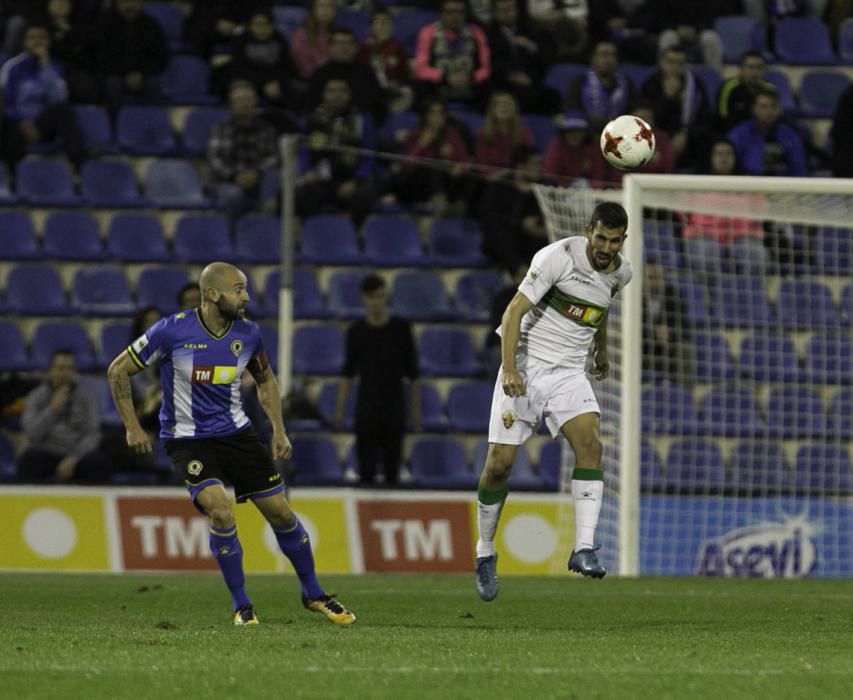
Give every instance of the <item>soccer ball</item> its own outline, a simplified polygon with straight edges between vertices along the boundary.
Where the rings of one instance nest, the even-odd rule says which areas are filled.
[[[602,154],[607,161],[615,167],[624,170],[631,170],[642,166],[651,159],[655,151],[655,138],[652,130],[648,123],[638,117],[631,115],[622,115],[609,122],[602,131],[600,139],[600,146]]]

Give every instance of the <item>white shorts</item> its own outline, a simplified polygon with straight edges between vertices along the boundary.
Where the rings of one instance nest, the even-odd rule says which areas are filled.
[[[589,413],[600,413],[600,408],[589,380],[584,371],[558,366],[553,366],[545,362],[519,353],[517,357],[517,368],[525,383],[526,395],[518,397],[510,397],[504,393],[502,385],[502,368],[498,373],[492,400],[488,439],[490,443],[521,445],[536,433],[544,416],[546,426],[555,439],[560,433],[560,429],[566,422],[579,415]]]

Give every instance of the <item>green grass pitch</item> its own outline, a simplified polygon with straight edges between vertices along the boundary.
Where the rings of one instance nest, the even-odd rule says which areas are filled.
[[[229,622],[230,601],[217,575],[57,575],[0,573],[0,697],[83,699],[213,698],[227,700],[250,698],[465,698],[579,698],[850,698],[853,683],[853,587],[850,582],[676,579],[586,580],[571,576],[546,578],[503,577],[499,598],[486,605],[475,594],[472,576],[378,575],[322,577],[325,585],[358,614],[358,622],[350,628],[338,627],[301,607],[295,577],[252,576],[248,584],[262,625],[237,629]]]

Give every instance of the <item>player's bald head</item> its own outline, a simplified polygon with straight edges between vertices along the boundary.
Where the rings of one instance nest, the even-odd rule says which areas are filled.
[[[240,269],[233,265],[223,262],[213,262],[206,266],[203,270],[200,277],[199,283],[204,298],[206,295],[206,290],[213,289],[220,293],[237,282],[245,279],[245,275]]]

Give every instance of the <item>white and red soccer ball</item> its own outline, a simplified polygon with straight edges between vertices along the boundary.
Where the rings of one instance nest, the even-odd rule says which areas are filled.
[[[600,139],[600,146],[602,154],[607,161],[615,167],[624,170],[631,170],[641,167],[651,159],[655,151],[655,140],[653,131],[649,124],[640,118],[633,115],[622,115],[609,122],[602,131]]]

